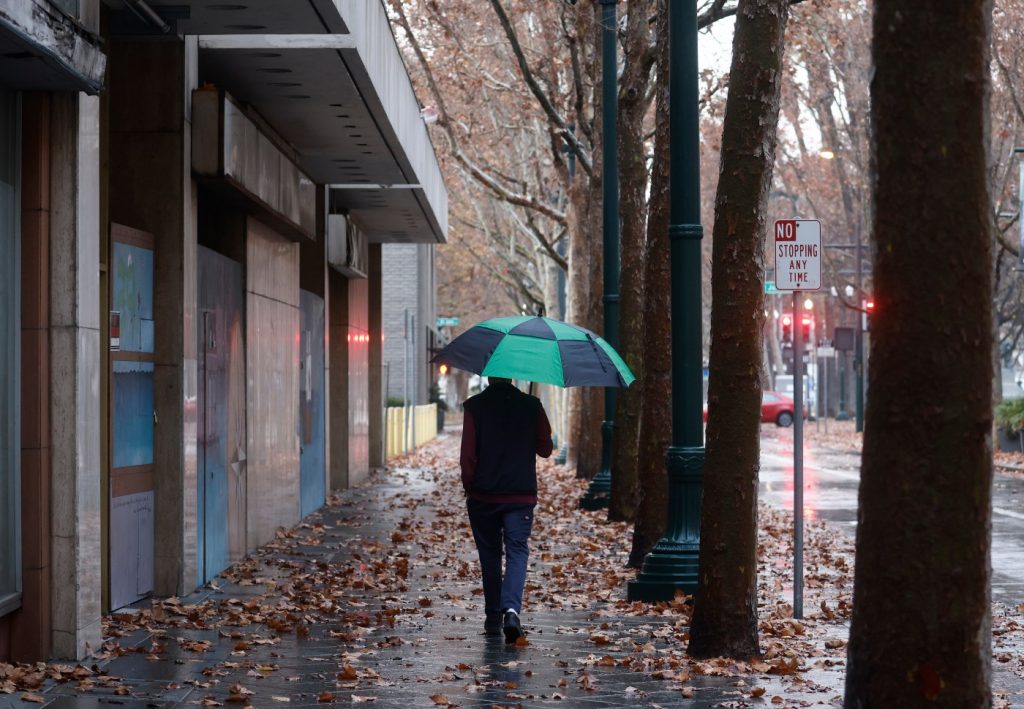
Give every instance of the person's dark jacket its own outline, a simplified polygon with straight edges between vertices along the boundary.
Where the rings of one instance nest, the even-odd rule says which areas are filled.
[[[481,393],[464,402],[464,419],[461,455],[462,481],[466,492],[470,497],[486,502],[535,503],[537,493],[536,456],[549,457],[552,452],[551,428],[541,402],[535,397],[525,394],[510,384],[495,381]]]

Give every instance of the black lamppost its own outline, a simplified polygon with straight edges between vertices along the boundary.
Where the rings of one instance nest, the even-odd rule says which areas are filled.
[[[673,599],[676,589],[691,593],[697,589],[700,536],[700,516],[704,459],[702,406],[703,393],[701,240],[703,232],[700,220],[699,112],[696,3],[690,0],[670,0],[670,171],[671,193],[670,228],[672,281],[671,292],[672,342],[672,442],[666,459],[669,487],[668,528],[666,534],[646,557],[640,575],[627,586],[630,600],[653,601]]]
[[[616,49],[617,33],[616,0],[602,0],[602,57],[603,225],[604,337],[613,348],[619,347],[619,200],[617,148],[617,68]],[[605,419],[602,425],[602,447],[601,470],[594,476],[581,502],[583,508],[593,510],[608,507],[611,489],[612,437],[616,400],[616,389],[608,386],[605,390]]]

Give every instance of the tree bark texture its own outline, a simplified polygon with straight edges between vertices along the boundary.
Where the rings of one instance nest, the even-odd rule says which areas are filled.
[[[644,377],[633,386],[641,389],[637,457],[638,503],[628,567],[641,568],[645,556],[664,534],[667,520],[667,487],[666,454],[671,442],[671,417],[665,414],[671,410],[672,383],[670,298],[671,284],[669,229],[669,207],[668,14],[665,0],[656,2],[657,18],[657,63],[654,155],[645,249],[645,302],[641,335],[644,348]]]
[[[599,333],[603,333],[603,312],[602,181],[601,177],[603,166],[602,154],[603,138],[601,128],[602,92],[599,87],[599,82],[595,81],[596,88],[593,92],[593,132],[592,151],[594,176],[587,187],[587,208],[586,219],[579,222],[580,230],[573,234],[574,254],[584,260],[574,272],[574,287],[586,295],[577,302],[578,309],[575,323]],[[601,425],[604,418],[604,390],[595,386],[579,389],[579,435],[576,447],[577,476],[590,479],[601,470]],[[602,5],[594,2],[588,27],[579,29],[579,34],[591,43],[592,65],[588,68],[594,78],[600,77],[600,65],[602,33]],[[581,18],[588,13],[580,12]]]
[[[655,5],[654,0],[630,0],[623,46],[624,68],[619,80],[618,105],[618,141],[620,200],[620,297],[618,350],[637,378],[643,380],[643,359],[642,322],[645,296],[644,279],[644,250],[647,213],[647,169],[644,145],[644,120],[650,104],[648,97],[653,54],[648,23]],[[611,495],[608,516],[613,521],[634,521],[637,507],[638,486],[637,471],[639,414],[642,393],[639,385],[618,391],[614,428]]]
[[[726,656],[742,658],[760,655],[757,631],[757,499],[762,372],[764,240],[768,190],[772,180],[782,74],[783,43],[788,12],[788,0],[741,0],[737,10],[729,91],[726,104],[713,233],[711,338],[709,362],[709,405],[702,509],[700,575],[691,629],[690,654],[699,657]]]
[[[860,489],[854,599],[845,694],[847,707],[987,707],[991,705],[990,550],[992,455],[991,207],[987,174],[990,0],[922,4],[905,0],[876,0],[873,22],[872,151],[876,173],[873,187],[874,295],[876,314],[872,320],[868,397]]]

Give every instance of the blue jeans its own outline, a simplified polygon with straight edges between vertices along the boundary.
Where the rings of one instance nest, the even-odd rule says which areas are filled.
[[[518,613],[521,609],[528,561],[528,543],[532,527],[534,504],[488,503],[469,498],[467,504],[470,522],[480,560],[487,618],[496,618],[503,610],[512,609]],[[502,575],[503,545],[505,557],[505,571]]]

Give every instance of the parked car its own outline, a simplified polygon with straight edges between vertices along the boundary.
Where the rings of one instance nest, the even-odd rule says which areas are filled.
[[[794,420],[795,403],[792,398],[775,391],[763,391],[762,395],[761,416],[761,422],[773,422],[782,427],[788,427],[792,425]],[[703,418],[706,423],[708,416],[708,406],[705,400],[703,411]],[[804,410],[804,418],[808,417],[805,405]]]

